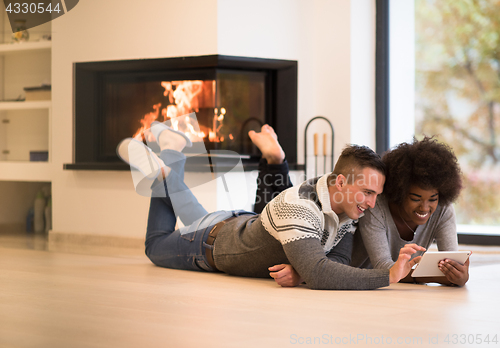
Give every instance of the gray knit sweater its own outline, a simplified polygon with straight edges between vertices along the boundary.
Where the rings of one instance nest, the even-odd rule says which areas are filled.
[[[327,184],[327,175],[322,177],[310,180],[284,191],[268,204],[261,215],[244,215],[227,223],[220,231],[214,246],[214,257],[217,268],[225,273],[242,276],[269,277],[268,267],[282,263],[290,263],[305,281],[311,289],[373,289],[389,285],[389,270],[365,270],[348,266],[351,258],[353,234],[355,230],[354,222],[343,214],[339,217],[332,211]]]

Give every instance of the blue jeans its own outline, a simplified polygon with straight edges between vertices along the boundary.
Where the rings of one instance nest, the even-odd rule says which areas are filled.
[[[214,248],[206,244],[207,237],[213,226],[217,223],[233,216],[255,213],[242,211],[220,211],[208,213],[201,205],[184,182],[184,168],[186,157],[182,153],[171,150],[165,150],[161,152],[160,157],[171,170],[166,180],[154,182],[152,190],[146,237],[146,254],[155,265],[176,269],[204,271],[216,271],[208,264],[205,252],[207,247]],[[177,216],[186,227],[175,230]]]

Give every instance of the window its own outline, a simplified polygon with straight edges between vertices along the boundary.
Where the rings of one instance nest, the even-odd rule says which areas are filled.
[[[459,233],[471,235],[500,235],[500,5],[499,1],[483,0],[377,0],[377,10],[380,3],[385,3],[388,9],[385,13],[389,28],[386,38],[390,47],[386,52],[389,67],[387,73],[389,83],[387,88],[389,116],[387,143],[391,147],[403,141],[411,141],[412,136],[434,135],[437,139],[450,145],[458,157],[464,176],[465,188],[455,206]],[[378,28],[384,17],[383,13],[377,13]],[[382,57],[378,51],[378,61]],[[382,65],[377,62],[377,70]]]

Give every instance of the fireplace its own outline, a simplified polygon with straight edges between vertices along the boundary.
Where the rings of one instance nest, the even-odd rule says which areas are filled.
[[[153,121],[165,121],[185,115],[181,122],[172,126],[186,133],[194,143],[194,152],[198,153],[201,146],[209,152],[213,150],[229,150],[240,154],[245,167],[254,169],[260,156],[247,134],[249,130],[259,130],[262,124],[267,123],[274,127],[293,169],[297,161],[297,61],[211,55],[207,56],[74,63],[74,96],[75,100],[74,131],[74,163],[64,165],[65,169],[116,170],[125,170],[129,168],[116,156],[116,146],[122,139],[132,136],[146,140],[149,135],[147,131]],[[190,122],[197,122],[199,126],[195,132]]]

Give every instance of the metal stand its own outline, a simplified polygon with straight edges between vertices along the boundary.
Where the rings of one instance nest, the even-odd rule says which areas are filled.
[[[305,165],[305,171],[306,177],[310,177],[307,175],[308,167],[308,152],[307,148],[308,138],[308,129],[311,123],[318,120],[322,120],[327,122],[330,127],[331,133],[331,148],[329,156],[331,157],[330,172],[332,172],[334,167],[334,129],[332,123],[326,118],[322,116],[316,116],[309,121],[305,127],[304,136]],[[315,177],[318,176],[317,171],[318,167],[317,163],[319,154],[318,133],[314,133],[314,146],[315,168]],[[326,167],[327,151],[326,147],[327,133],[323,133],[323,170],[326,174]]]

